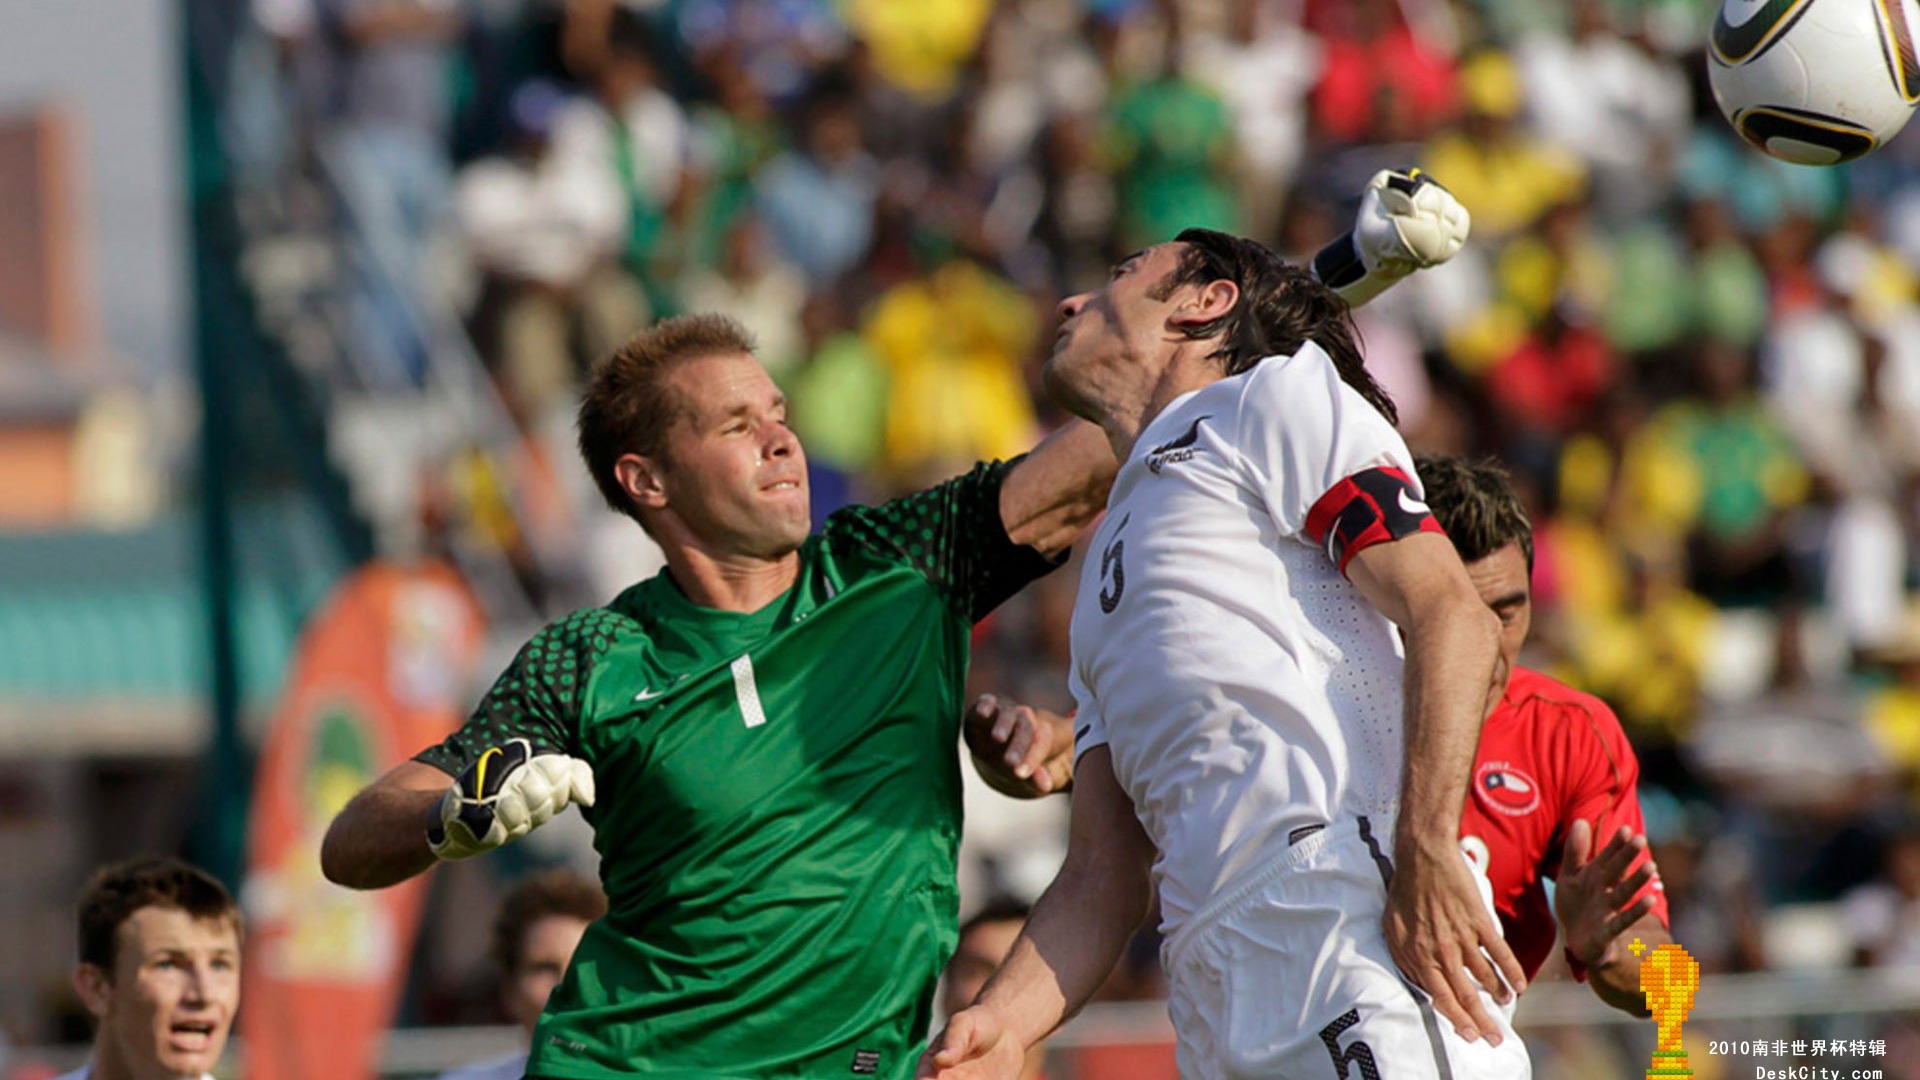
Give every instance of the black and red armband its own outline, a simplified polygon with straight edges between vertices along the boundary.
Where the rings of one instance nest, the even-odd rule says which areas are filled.
[[[1377,467],[1359,472],[1339,482],[1318,499],[1307,515],[1306,533],[1315,543],[1324,545],[1330,558],[1344,575],[1350,560],[1362,550],[1377,543],[1390,542],[1420,532],[1445,533],[1415,489],[1412,479],[1399,468]]]

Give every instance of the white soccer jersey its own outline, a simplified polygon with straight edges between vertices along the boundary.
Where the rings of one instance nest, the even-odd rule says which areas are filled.
[[[1343,576],[1332,535],[1324,546],[1308,538],[1308,513],[1346,478],[1379,466],[1414,474],[1406,445],[1386,419],[1340,379],[1327,353],[1311,344],[1174,400],[1141,434],[1118,476],[1086,562],[1072,623],[1072,686],[1078,702],[1076,755],[1109,744],[1115,773],[1159,853],[1154,872],[1168,936],[1241,875],[1284,848],[1292,831],[1358,814],[1389,819],[1397,805],[1402,759],[1403,652],[1396,630]]]

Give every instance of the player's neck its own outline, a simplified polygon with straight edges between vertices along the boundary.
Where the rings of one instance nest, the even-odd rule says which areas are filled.
[[[1223,372],[1218,363],[1205,355],[1214,345],[1209,339],[1180,348],[1151,381],[1139,387],[1133,401],[1105,410],[1102,424],[1114,448],[1117,459],[1124,462],[1129,458],[1141,432],[1172,402],[1183,394],[1200,389],[1223,378]]]
[[[689,601],[699,606],[728,612],[750,613],[761,609],[784,594],[798,580],[800,557],[797,549],[772,559],[711,553],[695,547],[683,547],[667,551],[667,566],[674,582]]]

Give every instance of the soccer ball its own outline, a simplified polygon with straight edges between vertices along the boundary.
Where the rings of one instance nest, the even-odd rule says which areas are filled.
[[[1920,4],[1915,0],[1722,0],[1710,33],[1708,53],[1709,79],[1720,109],[1743,139],[1773,156],[1798,164],[1826,165],[1858,158],[1890,139],[1910,118],[1920,97],[1920,59],[1916,58],[1916,32],[1920,32]]]

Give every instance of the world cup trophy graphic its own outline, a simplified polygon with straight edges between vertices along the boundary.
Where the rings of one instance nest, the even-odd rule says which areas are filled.
[[[1699,965],[1680,945],[1669,943],[1659,946],[1639,962],[1639,985],[1657,1026],[1657,1039],[1650,1066],[1646,1074],[1647,1080],[1687,1080],[1693,1076],[1681,1040],[1682,1025],[1693,1005],[1699,982]],[[1644,947],[1636,940],[1631,948],[1637,953]]]

